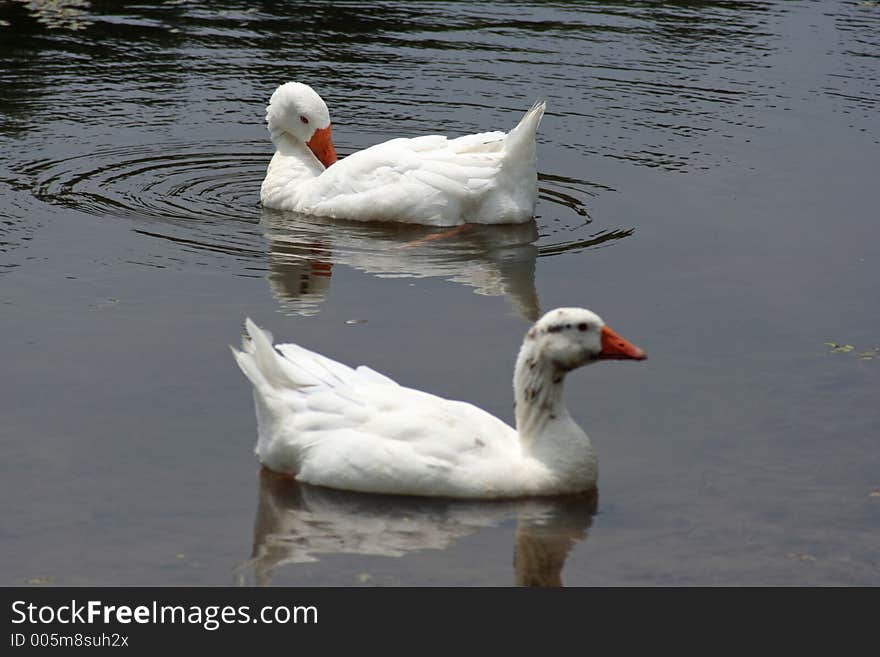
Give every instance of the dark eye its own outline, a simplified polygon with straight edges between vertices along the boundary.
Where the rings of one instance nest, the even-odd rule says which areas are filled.
[[[586,331],[589,329],[589,325],[586,323],[579,323],[577,327],[579,331]]]
[[[308,118],[305,116],[301,115],[299,118],[303,124],[308,124],[309,122]]]

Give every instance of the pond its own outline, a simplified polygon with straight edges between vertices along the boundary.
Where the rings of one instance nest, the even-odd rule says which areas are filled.
[[[0,3],[0,336],[1,496],[0,583],[44,585],[880,585],[880,236],[876,198],[880,143],[880,2],[348,2],[344,3],[156,2],[73,1]],[[587,306],[649,354],[647,362],[605,362],[571,374],[565,391],[569,409],[597,446],[600,468],[598,496],[491,503],[372,496],[300,486],[261,470],[253,454],[256,426],[250,386],[229,355],[248,316],[275,334],[346,363],[368,365],[405,385],[473,403],[512,423],[512,373],[516,351],[531,321],[549,308]],[[273,150],[264,123],[265,104],[276,86],[291,79],[309,83],[328,101],[340,157],[393,137],[510,130],[535,100],[546,99],[548,108],[538,133],[539,197],[534,224],[475,229],[436,240],[439,229],[359,224],[294,217],[259,207],[259,186]]]

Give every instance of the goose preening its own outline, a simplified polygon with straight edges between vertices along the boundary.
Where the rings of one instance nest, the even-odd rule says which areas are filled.
[[[266,113],[268,129],[276,149],[261,187],[261,201],[264,207],[320,216],[366,221],[387,221],[439,225],[523,223],[533,219],[537,190],[535,134],[545,110],[545,102],[536,103],[509,133],[498,131],[467,135],[452,139],[438,135],[392,139],[337,160],[327,105],[310,86],[295,81],[280,85],[272,95]]]
[[[362,492],[464,498],[504,498],[570,494],[593,489],[597,480],[597,459],[589,438],[570,416],[563,399],[563,380],[571,370],[604,359],[645,359],[644,351],[617,335],[594,312],[579,308],[559,308],[544,315],[527,332],[516,362],[514,377],[516,429],[470,403],[449,400],[403,386],[363,365],[354,369],[294,344],[272,344],[272,337],[247,318],[242,351],[232,349],[237,363],[253,385],[258,428],[257,455],[263,466],[309,484]]]

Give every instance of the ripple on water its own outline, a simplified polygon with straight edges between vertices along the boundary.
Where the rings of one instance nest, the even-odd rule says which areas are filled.
[[[256,224],[260,221],[259,188],[270,155],[255,144],[238,142],[214,143],[208,151],[203,144],[177,142],[129,147],[103,147],[75,157],[33,162],[21,171],[32,183],[32,195],[43,201],[101,217],[129,219],[137,223],[136,232],[173,243],[186,250],[251,259],[264,257],[265,245]],[[594,226],[588,208],[588,200],[612,189],[601,185],[559,175],[539,173],[538,231],[524,242],[536,246],[535,256],[553,255],[598,246],[629,235],[632,230]],[[344,222],[320,222],[321,233],[339,231],[345,243],[352,229]],[[386,249],[396,230],[402,243],[412,240],[411,231],[397,228],[386,234],[378,248]],[[423,227],[416,239],[421,239],[443,230]],[[311,223],[305,222],[303,231],[312,239]]]
[[[44,202],[107,218],[124,218],[136,222],[136,232],[176,243],[185,249],[249,259],[262,257],[263,250],[256,224],[259,220],[258,197],[259,182],[265,167],[266,154],[257,152],[251,143],[214,143],[207,151],[204,144],[173,143],[99,148],[70,158],[37,161],[25,167],[21,172],[32,179],[32,194]]]
[[[0,180],[0,198],[3,198],[3,213],[0,217],[0,274],[7,272],[18,266],[21,260],[21,252],[33,238],[35,233],[40,228],[40,221],[28,215],[28,206],[32,202],[28,190],[24,190],[9,181]]]
[[[293,314],[310,315],[318,312],[329,291],[335,265],[345,265],[381,278],[441,278],[470,288],[477,294],[506,297],[520,315],[529,320],[537,319],[541,311],[535,284],[536,260],[541,257],[577,252],[609,245],[633,233],[632,229],[595,226],[587,208],[588,199],[612,189],[568,177],[539,173],[539,197],[535,222],[509,225],[472,225],[456,228],[342,221],[264,209],[262,223],[269,245],[269,281],[273,294],[285,310]]]

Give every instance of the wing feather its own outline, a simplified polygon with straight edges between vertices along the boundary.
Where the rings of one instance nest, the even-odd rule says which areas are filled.
[[[516,463],[522,452],[515,429],[472,404],[446,399],[401,385],[363,365],[354,369],[294,344],[271,345],[268,336],[248,319],[247,326],[252,341],[234,355],[254,385],[259,434],[257,452],[262,462],[275,470],[295,474],[301,481],[334,487],[381,492],[409,492],[421,490],[447,490],[459,492],[481,478],[473,473],[486,463]]]
[[[339,161],[308,183],[307,202],[318,214],[355,217],[362,220],[387,220],[406,221],[408,217],[432,217],[439,222],[454,221],[478,203],[480,197],[500,171],[504,133],[484,133],[451,140],[437,135],[395,139],[355,153]]]

